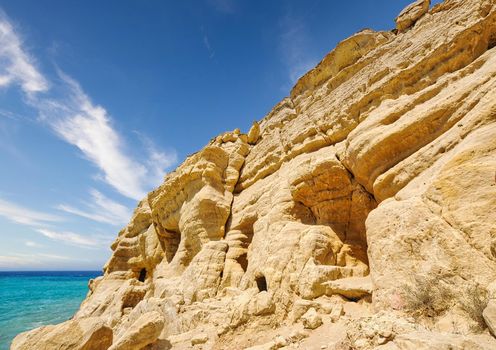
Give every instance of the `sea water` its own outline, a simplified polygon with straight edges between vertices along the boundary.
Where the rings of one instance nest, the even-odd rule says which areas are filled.
[[[59,323],[71,318],[88,292],[88,280],[98,276],[102,273],[93,271],[75,272],[60,271],[56,272],[38,272],[0,272],[0,350],[5,350],[9,349],[11,341],[17,334],[40,326]]]

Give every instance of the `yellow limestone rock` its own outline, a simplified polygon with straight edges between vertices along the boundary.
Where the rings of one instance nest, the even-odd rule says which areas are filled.
[[[418,0],[408,6],[400,13],[396,19],[396,27],[399,31],[403,31],[413,26],[418,19],[428,12],[430,4],[430,0]]]
[[[322,324],[322,319],[321,317],[314,308],[310,308],[301,318],[304,326],[307,329],[315,329],[321,326]]]
[[[494,299],[490,300],[483,312],[483,316],[484,320],[488,326],[488,327],[490,331],[493,335],[496,335],[496,303]]]
[[[260,136],[260,127],[258,122],[256,121],[255,121],[249,131],[248,136],[248,143],[252,145],[255,145],[257,142]]]
[[[318,65],[299,80],[290,93],[244,135],[238,130],[218,135],[201,150],[189,157],[138,205],[128,225],[118,234],[102,276],[89,283],[89,292],[73,320],[21,334],[14,341],[11,349],[82,349],[94,340],[93,334],[103,334],[97,346],[119,348],[179,349],[191,347],[192,339],[209,339],[199,347],[218,349],[247,348],[260,345],[279,347],[274,339],[302,333],[300,319],[312,309],[324,323],[314,330],[305,331],[305,343],[322,345],[326,335],[340,333],[348,346],[359,349],[452,348],[496,349],[496,340],[485,328],[494,328],[492,313],[496,265],[496,0],[447,0],[429,10],[429,1],[416,1],[397,17],[397,30],[385,32],[364,30],[342,41]]]
[[[110,350],[128,350],[141,349],[150,344],[154,343],[159,336],[164,326],[164,318],[162,314],[158,312],[151,312],[142,315],[136,320],[122,336],[115,341],[109,349]]]
[[[102,320],[98,318],[86,318],[84,319],[70,320],[56,326],[44,326],[33,331],[20,334],[12,341],[12,349],[20,348],[25,349],[50,350],[54,349],[67,350],[105,350],[109,348],[113,340],[113,333],[111,328],[104,324]]]

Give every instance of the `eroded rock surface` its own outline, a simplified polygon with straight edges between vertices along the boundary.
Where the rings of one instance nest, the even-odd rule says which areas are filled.
[[[365,29],[340,43],[318,65],[299,80],[289,95],[245,134],[237,130],[220,135],[165,177],[164,183],[140,202],[128,226],[119,233],[103,276],[90,282],[90,292],[71,322],[45,327],[17,336],[11,349],[84,349],[99,331],[101,348],[124,349],[239,349],[255,346],[259,348],[352,349],[496,349],[496,343],[485,322],[494,333],[493,306],[485,307],[494,295],[496,276],[496,48],[496,0],[447,0],[429,10],[429,1],[416,1],[396,18],[397,30],[383,33]],[[79,326],[94,321],[99,327]]]

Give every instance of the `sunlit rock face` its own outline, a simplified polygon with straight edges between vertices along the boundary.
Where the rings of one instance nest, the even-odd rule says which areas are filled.
[[[90,292],[72,321],[49,328],[45,327],[17,336],[12,349],[189,349],[239,349],[262,344],[261,349],[277,349],[298,343],[305,349],[320,349],[323,341],[336,349],[432,349],[496,349],[496,344],[485,323],[493,330],[496,318],[486,306],[496,295],[496,48],[496,0],[447,0],[429,10],[429,1],[418,0],[396,18],[397,28],[390,32],[362,31],[343,41],[297,83],[289,95],[245,134],[237,130],[219,135],[200,151],[190,156],[138,205],[128,226],[119,232],[103,276],[90,282]]]

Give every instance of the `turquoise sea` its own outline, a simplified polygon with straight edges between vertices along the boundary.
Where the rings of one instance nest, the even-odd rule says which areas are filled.
[[[59,323],[71,318],[88,292],[88,280],[102,274],[98,271],[70,272],[65,271],[51,272],[38,272],[0,272],[0,350],[5,350],[9,349],[11,341],[18,333],[44,325]]]

